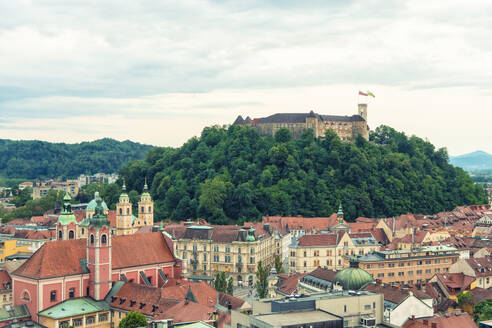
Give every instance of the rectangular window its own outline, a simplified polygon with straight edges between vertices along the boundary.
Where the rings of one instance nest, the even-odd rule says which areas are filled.
[[[426,259],[425,264],[431,264],[431,260],[427,260]]]
[[[230,247],[226,247],[225,250],[226,253],[230,253]]]
[[[219,252],[219,246],[214,246],[214,252]]]
[[[62,328],[68,328],[69,326],[69,321],[62,321],[60,322],[59,323],[59,327]]]
[[[255,258],[254,257],[250,257],[250,264],[254,264],[255,262]]]
[[[378,264],[379,269],[380,268],[384,268],[385,264],[383,263],[379,263],[381,264]]]
[[[291,251],[290,255],[292,256],[290,257],[295,257],[295,251]]]
[[[304,261],[304,267],[307,267],[307,263],[308,262]]]
[[[254,254],[255,252],[254,248],[251,248],[250,250],[250,254]]]
[[[193,245],[193,251],[197,251],[198,247],[197,249],[197,245]]]
[[[75,327],[82,326],[82,319],[80,318],[76,318],[78,319],[73,319],[73,326]]]
[[[409,271],[406,273],[410,276],[414,275],[413,274],[413,271]]]
[[[404,272],[398,272],[398,276],[401,276],[399,277],[404,276]]]
[[[51,291],[50,294],[50,300],[51,302],[55,302],[57,299],[56,291]]]
[[[346,314],[347,310],[347,305],[344,305],[344,311]]]
[[[388,272],[388,277],[394,277],[394,272],[390,272],[389,274]]]
[[[422,274],[422,270],[417,270],[417,275],[421,275]]]
[[[320,265],[320,261],[318,260],[314,260],[314,266],[316,266],[316,267]]]
[[[108,314],[106,313],[102,314],[100,314],[99,317],[99,322],[104,322],[108,320]]]
[[[398,263],[399,268],[400,267],[403,267],[405,265],[403,264],[405,263],[402,262]]]
[[[203,266],[203,270],[206,271],[207,271],[207,266],[205,263]]]
[[[431,269],[426,269],[425,273],[428,274],[432,273],[431,272]]]
[[[364,310],[370,310],[371,309],[371,305],[369,303],[368,305],[364,305]]]
[[[435,271],[435,273],[439,273],[440,272],[440,268],[436,268]]]
[[[241,248],[239,246],[238,250],[238,254],[241,254]]]
[[[395,263],[390,263],[389,262],[388,267],[393,268],[391,267],[395,267]]]
[[[86,319],[86,323],[88,324],[92,324],[95,323],[95,316],[88,316]],[[121,312],[119,312],[120,317],[121,319]]]
[[[384,277],[384,273],[378,273],[377,277],[379,278],[383,278]]]
[[[70,288],[69,291],[69,298],[74,298],[75,296],[75,288]]]
[[[307,257],[307,253],[308,252],[304,251],[304,257]]]
[[[205,252],[203,255],[203,260],[206,261],[207,261],[207,255]]]

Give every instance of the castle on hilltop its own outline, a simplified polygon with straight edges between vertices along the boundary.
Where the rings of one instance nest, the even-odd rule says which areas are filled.
[[[249,115],[245,120],[240,114],[232,124],[256,127],[261,135],[273,135],[281,128],[286,128],[290,130],[294,138],[298,137],[307,129],[312,129],[315,137],[324,137],[326,130],[332,130],[337,133],[341,140],[348,141],[353,141],[360,135],[367,140],[369,136],[369,128],[367,122],[367,104],[358,104],[358,114],[350,116],[322,115],[313,112],[305,113],[277,113],[267,117],[250,119]]]

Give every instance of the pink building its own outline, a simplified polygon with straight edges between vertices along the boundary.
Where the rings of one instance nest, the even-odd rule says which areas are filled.
[[[14,306],[24,304],[28,307],[33,320],[38,321],[38,312],[70,298],[89,296],[96,300],[103,300],[111,288],[113,282],[120,280],[153,286],[160,287],[164,284],[167,278],[179,278],[181,274],[181,263],[174,255],[171,241],[160,232],[119,236],[111,236],[109,223],[99,203],[94,216],[90,221],[88,229],[89,237],[84,239],[57,240],[45,243],[32,257],[12,273]]]

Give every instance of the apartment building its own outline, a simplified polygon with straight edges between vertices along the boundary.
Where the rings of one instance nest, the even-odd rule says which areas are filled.
[[[268,266],[273,265],[275,256],[281,254],[282,242],[278,242],[278,236],[269,226],[259,223],[255,224],[256,228],[252,225],[243,227],[237,226],[216,226],[186,222],[186,224],[173,224],[165,226],[164,230],[168,233],[173,241],[175,254],[181,258],[185,264],[185,268],[187,276],[200,276],[200,278],[211,278],[218,272],[225,272],[228,277],[233,277],[234,281],[240,285],[255,281],[258,262]]]
[[[289,271],[303,273],[310,272],[319,267],[330,269],[338,270],[348,266],[348,262],[345,262],[345,256],[351,256],[368,254],[379,250],[380,246],[376,240],[370,232],[352,233],[342,232],[311,235],[305,235],[293,241],[289,248]]]
[[[436,274],[448,272],[451,265],[457,262],[459,254],[456,248],[442,245],[438,246],[428,246],[407,250],[379,251],[357,257],[361,267],[372,275],[374,279],[378,279],[383,283],[388,283],[392,284],[396,283],[407,284],[421,283],[426,281],[431,278]],[[345,258],[348,264],[349,259]]]

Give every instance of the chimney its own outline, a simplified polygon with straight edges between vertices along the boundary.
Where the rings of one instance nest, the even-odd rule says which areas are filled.
[[[411,318],[412,321],[416,320],[415,319],[415,315],[412,315]]]

